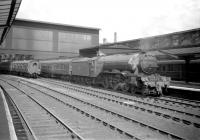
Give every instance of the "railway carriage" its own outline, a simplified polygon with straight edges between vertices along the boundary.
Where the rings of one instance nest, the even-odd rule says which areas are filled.
[[[32,60],[25,60],[23,61],[15,61],[11,62],[10,69],[11,73],[15,73],[16,74],[25,76],[34,78],[38,78],[37,77],[40,73],[40,65],[38,61]]]
[[[68,81],[70,80],[71,70],[71,59],[67,59],[63,60],[52,60],[40,61],[41,67],[41,75],[48,77],[58,77],[64,79]]]
[[[22,61],[13,61],[1,62],[0,65],[0,72],[3,73],[8,74],[6,73],[10,74],[14,74],[21,75],[29,77],[37,78],[37,77],[40,73],[40,63],[38,61],[32,60],[26,60]]]
[[[6,61],[4,62],[0,62],[0,73],[1,73],[5,74],[10,73],[11,68],[10,70],[11,62],[10,61]]]
[[[53,63],[54,64],[58,61],[56,60],[43,60],[45,61],[40,61],[41,69],[41,75],[45,77],[53,77],[53,65],[54,67]]]

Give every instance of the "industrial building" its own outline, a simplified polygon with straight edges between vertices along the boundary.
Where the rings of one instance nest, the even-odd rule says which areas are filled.
[[[79,49],[88,48],[88,47],[97,46],[99,43],[99,28],[94,28],[77,26],[61,24],[45,22],[29,20],[20,19],[16,19],[13,24],[6,38],[0,47],[1,54],[1,59],[8,59],[12,60],[21,59],[52,59],[66,57],[74,57],[79,55]]]

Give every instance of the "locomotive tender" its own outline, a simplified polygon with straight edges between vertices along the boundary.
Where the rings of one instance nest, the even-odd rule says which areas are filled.
[[[169,77],[160,76],[160,75],[156,73],[157,65],[157,61],[156,57],[150,54],[146,53],[136,53],[132,54],[120,54],[105,56],[99,56],[91,58],[79,58],[60,60],[52,60],[40,61],[41,65],[41,75],[51,77],[58,77],[70,81],[83,84],[90,85],[98,85],[108,89],[119,90],[132,93],[139,92],[145,95],[161,95],[163,90],[166,90],[169,85],[170,81]]]
[[[13,74],[26,76],[28,77],[37,78],[40,73],[40,63],[38,61],[32,60],[26,60],[22,61],[14,61],[0,62],[0,69],[1,73],[9,73]]]

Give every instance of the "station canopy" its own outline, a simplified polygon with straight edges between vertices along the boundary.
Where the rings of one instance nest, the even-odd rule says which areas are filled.
[[[0,0],[0,46],[3,42],[3,41],[5,38],[12,24],[15,19],[16,16],[22,0]]]

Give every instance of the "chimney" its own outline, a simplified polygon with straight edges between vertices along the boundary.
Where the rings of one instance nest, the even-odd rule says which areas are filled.
[[[107,43],[107,39],[105,38],[103,38],[103,44],[106,44]]]
[[[117,41],[117,34],[118,33],[114,32],[114,43],[118,42]]]

